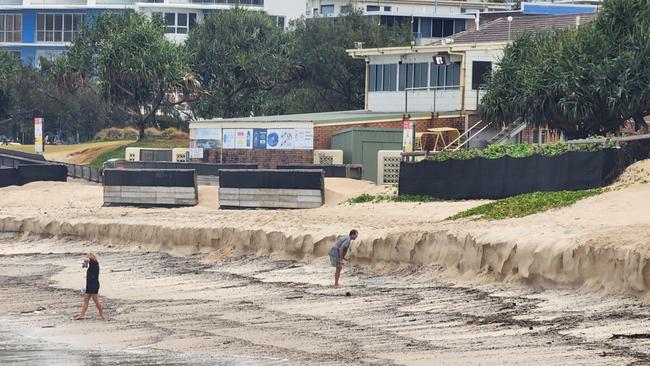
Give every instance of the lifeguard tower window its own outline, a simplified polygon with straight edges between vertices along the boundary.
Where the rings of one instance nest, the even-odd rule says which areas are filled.
[[[491,73],[492,69],[492,62],[477,61],[472,62],[472,90],[482,89],[485,83],[487,75]]]

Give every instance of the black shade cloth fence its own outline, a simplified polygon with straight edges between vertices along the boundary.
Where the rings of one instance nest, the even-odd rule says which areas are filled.
[[[631,162],[620,149],[605,149],[592,152],[571,152],[552,157],[538,155],[522,158],[505,157],[497,159],[476,158],[469,160],[455,160],[437,161],[427,160],[415,163],[402,162],[400,168],[399,195],[425,195],[443,199],[497,199],[530,192],[547,191],[580,190],[601,187],[607,184],[617,177],[626,165]]]

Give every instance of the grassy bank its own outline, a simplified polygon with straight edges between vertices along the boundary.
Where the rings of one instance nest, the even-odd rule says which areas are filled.
[[[502,199],[473,208],[459,213],[448,218],[448,220],[455,220],[465,218],[469,218],[492,219],[497,220],[511,218],[522,217],[545,211],[569,206],[582,199],[603,193],[604,189],[590,189],[592,190],[574,191],[548,192],[538,192],[520,195]]]
[[[373,195],[365,193],[361,195],[350,199],[346,203],[355,204],[365,203],[380,202],[428,202],[441,201],[433,197],[421,195],[400,195],[402,196],[385,194]]]
[[[157,148],[165,148],[188,147],[188,140],[145,140],[127,144],[108,152],[102,154],[92,161],[90,165],[97,168],[101,168],[102,166],[107,160],[116,158],[121,159],[125,159],[125,151],[127,147]]]

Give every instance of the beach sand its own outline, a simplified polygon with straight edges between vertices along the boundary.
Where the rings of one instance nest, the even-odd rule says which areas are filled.
[[[244,356],[263,364],[393,364],[422,365],[439,364],[643,364],[649,362],[646,306],[650,274],[648,259],[650,184],[645,184],[650,165],[645,161],[632,166],[610,191],[567,208],[506,221],[445,221],[448,216],[485,202],[377,203],[350,205],[344,201],[365,192],[379,194],[387,189],[364,182],[327,178],[326,205],[315,210],[218,210],[218,188],[200,187],[200,205],[188,208],[162,208],[102,207],[101,186],[80,182],[57,183],[45,182],[0,189],[0,231],[6,232],[0,241],[0,312],[37,336],[90,348],[99,344],[118,349],[152,349],[215,356]],[[91,250],[100,253],[102,293],[106,302],[109,322],[69,320],[79,308],[83,274],[78,263],[83,253]],[[332,272],[325,254],[335,237],[357,227],[361,237],[352,246],[352,265],[344,270],[344,290],[331,289]],[[20,314],[41,307],[46,310]]]

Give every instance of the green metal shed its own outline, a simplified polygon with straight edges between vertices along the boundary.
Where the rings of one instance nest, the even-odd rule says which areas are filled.
[[[340,131],[332,135],[331,140],[331,148],[337,150],[343,150],[343,159],[345,164],[363,164],[363,179],[366,180],[376,181],[378,164],[377,157],[380,150],[402,150],[402,129],[382,128],[353,128]]]

